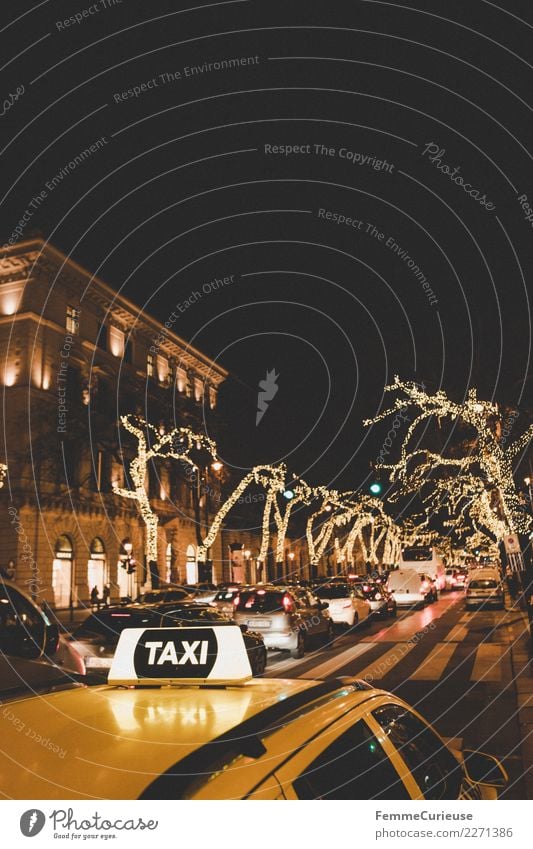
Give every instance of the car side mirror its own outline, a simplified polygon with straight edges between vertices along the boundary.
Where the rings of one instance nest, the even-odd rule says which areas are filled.
[[[464,760],[463,767],[467,778],[475,784],[482,784],[494,787],[503,788],[508,782],[508,774],[498,759],[480,751],[466,749],[462,752]]]
[[[329,608],[329,602],[325,601],[321,601],[318,606],[320,610],[321,609],[324,609]]]

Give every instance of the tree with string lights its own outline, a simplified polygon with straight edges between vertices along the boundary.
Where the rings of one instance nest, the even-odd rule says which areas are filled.
[[[390,416],[414,407],[416,411],[409,425],[401,446],[400,458],[396,464],[382,464],[381,468],[389,470],[391,481],[399,484],[399,494],[410,494],[427,485],[433,490],[427,505],[431,510],[446,500],[454,517],[467,512],[478,527],[483,526],[499,541],[505,534],[525,533],[531,529],[531,517],[525,514],[513,475],[513,463],[533,437],[533,424],[521,436],[506,445],[500,436],[501,424],[497,404],[478,399],[476,389],[470,389],[462,403],[453,402],[442,389],[431,395],[414,382],[405,382],[395,377],[394,384],[385,387],[385,392],[398,393],[393,405],[372,419],[365,421],[366,425],[374,424]],[[446,419],[469,426],[476,436],[467,455],[456,457],[449,457],[418,447],[416,440],[420,426],[434,417],[439,421]]]
[[[196,465],[193,455],[197,452],[208,452],[215,462],[217,458],[215,442],[204,435],[196,433],[187,427],[177,427],[167,430],[162,426],[158,428],[138,416],[130,414],[121,416],[120,421],[125,430],[136,439],[136,456],[130,461],[128,471],[132,484],[132,488],[113,485],[113,491],[118,495],[136,502],[146,527],[145,552],[151,575],[157,575],[158,548],[157,543],[158,517],[151,507],[147,486],[149,463],[156,458],[176,460],[195,469]]]

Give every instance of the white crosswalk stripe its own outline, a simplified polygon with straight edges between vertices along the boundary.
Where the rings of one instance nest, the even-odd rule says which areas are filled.
[[[408,653],[415,647],[416,643],[412,642],[402,642],[397,644],[387,652],[361,671],[356,673],[358,678],[364,678],[370,682],[384,678],[399,662],[403,660]]]
[[[505,647],[501,644],[487,643],[482,643],[477,647],[475,660],[470,680],[474,682],[493,682],[500,681],[502,677],[502,658]]]
[[[358,643],[327,661],[311,669],[298,677],[317,678],[324,678],[332,674],[343,666],[347,666],[350,662],[356,659],[376,645],[376,643]],[[349,674],[354,674],[350,669]],[[357,677],[360,677],[357,672]]]
[[[414,680],[435,681],[440,679],[446,667],[457,647],[457,643],[451,642],[437,643],[431,651],[415,671],[411,674],[410,679]]]
[[[456,624],[444,638],[443,642],[462,642],[467,638],[468,630],[464,625]]]

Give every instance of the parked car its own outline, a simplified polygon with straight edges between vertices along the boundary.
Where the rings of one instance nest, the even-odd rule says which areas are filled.
[[[190,595],[197,603],[204,604],[211,603],[217,593],[218,587],[212,583],[206,582],[190,585],[186,585],[185,588]]]
[[[411,569],[400,569],[392,572],[389,576],[387,587],[390,593],[394,595],[397,606],[413,606],[422,607],[426,604],[436,601],[438,597],[438,592],[435,583],[430,576]]]
[[[216,608],[221,612],[230,617],[233,617],[234,611],[234,606],[233,602],[236,595],[240,592],[241,588],[239,585],[232,585],[223,589],[219,589],[215,595],[211,605]]]
[[[52,623],[45,611],[34,602],[30,596],[9,580],[0,579],[0,651],[6,655],[32,659],[47,657],[52,658],[56,654],[59,644],[59,629],[57,624]]]
[[[234,619],[237,624],[245,624],[262,634],[267,649],[290,650],[293,657],[302,658],[310,641],[316,638],[330,646],[334,638],[332,621],[327,610],[328,603],[320,600],[309,591],[305,590],[266,585],[242,590],[234,599]]]
[[[214,624],[218,626],[234,624],[228,617],[208,605],[198,605],[193,601],[187,600],[179,603],[167,603],[147,606],[133,605],[101,610],[90,615],[74,632],[71,639],[74,648],[83,659],[87,672],[100,672],[107,677],[120,635],[127,628],[197,627]],[[262,635],[245,627],[241,628],[254,675],[262,674],[267,663],[267,655]]]
[[[377,582],[362,583],[361,590],[365,599],[369,603],[372,616],[385,618],[390,617],[396,617],[397,613],[397,605],[393,594],[388,591],[385,586]]]
[[[369,618],[371,611],[371,606],[365,597],[360,586],[351,586],[347,584],[334,581],[316,589],[316,594],[320,599],[329,603],[329,615],[335,625],[343,625],[353,629]]]
[[[183,601],[193,598],[188,588],[183,586],[169,585],[156,589],[148,590],[137,597],[136,602],[142,604],[148,604]]]
[[[505,605],[504,588],[503,582],[500,576],[499,570],[491,568],[476,569],[471,575],[466,587],[465,606],[467,610],[480,605],[487,606],[491,605],[503,609]]]

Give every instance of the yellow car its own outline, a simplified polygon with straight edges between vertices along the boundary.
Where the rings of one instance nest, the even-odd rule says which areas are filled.
[[[419,799],[495,798],[508,777],[496,759],[478,752],[453,753],[425,720],[401,699],[356,680],[338,679],[329,681],[253,679],[239,627],[185,629],[127,629],[121,635],[106,686],[78,686],[25,698],[2,699],[3,730],[0,760],[0,790],[5,797],[19,799]]]

